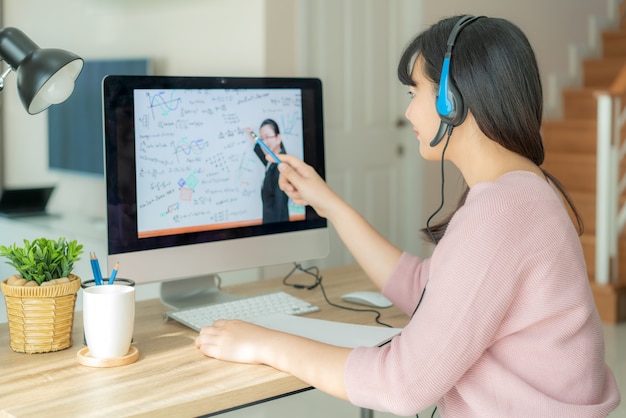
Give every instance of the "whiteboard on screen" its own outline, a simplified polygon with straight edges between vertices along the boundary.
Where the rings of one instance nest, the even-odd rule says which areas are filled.
[[[138,226],[139,232],[182,228],[211,224],[221,225],[259,221],[262,217],[262,204],[260,192],[266,168],[254,151],[254,143],[246,133],[246,127],[257,131],[264,120],[271,119],[278,124],[282,140],[287,153],[303,157],[302,102],[301,89],[258,89],[254,90],[218,89],[161,90],[156,89],[139,89],[134,92],[135,137]]]

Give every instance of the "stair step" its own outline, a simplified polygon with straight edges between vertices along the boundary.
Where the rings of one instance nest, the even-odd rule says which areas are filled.
[[[583,87],[604,89],[608,88],[613,82],[619,73],[621,69],[626,63],[626,56],[620,57],[612,57],[592,59],[587,59],[582,62],[583,70]]]
[[[592,282],[590,284],[597,310],[602,321],[608,323],[614,324],[626,321],[626,285],[622,284],[616,284],[600,285]]]
[[[568,89],[564,89],[562,93],[563,101],[563,117],[566,119],[596,119],[597,111],[597,102],[596,93],[598,90],[594,88],[572,88]]]
[[[616,30],[607,30],[602,33],[602,53],[603,57],[622,57],[626,56],[626,28],[621,28]]]
[[[591,235],[595,234],[596,210],[596,201],[594,193],[575,191],[571,191],[566,189],[576,208],[580,216],[582,217],[584,225],[584,235]]]
[[[594,238],[593,243],[595,247],[596,217],[596,199],[594,194],[574,191],[573,192],[567,191],[574,204],[579,214],[582,218],[584,223],[584,235],[580,238],[588,238],[586,239]],[[624,266],[626,266],[626,231],[623,231],[620,239],[624,244],[622,250],[624,253]],[[620,203],[622,206],[626,200],[623,196]],[[624,271],[626,277],[626,268]]]
[[[546,157],[544,162],[543,167],[560,181],[568,191],[573,191],[586,192],[595,194],[596,186],[596,156],[593,154],[569,153],[561,152],[563,153],[546,153]]]
[[[595,154],[589,154],[558,152],[548,152],[542,167],[556,177],[564,186],[569,191],[596,194],[596,158]],[[623,160],[620,166],[619,178],[622,178],[626,173],[626,160]]]
[[[582,119],[565,119],[561,120],[548,120],[544,121],[542,128],[544,143],[547,154],[553,154],[558,152],[592,154],[595,154],[596,150],[597,126],[596,120]]]
[[[587,272],[590,279],[593,280],[595,277],[595,239],[595,235],[591,234],[585,233],[580,238],[582,248],[586,264]]]
[[[588,273],[590,279],[595,280],[595,258],[596,260],[595,250],[596,238],[594,234],[585,233],[580,238],[581,244],[582,246]],[[619,254],[618,265],[621,266],[618,278],[618,283],[626,284],[626,236],[621,236],[619,243]]]
[[[546,169],[554,174],[566,187],[585,224],[585,233],[580,237],[595,303],[602,321],[614,323],[626,320],[626,236],[623,232],[618,247],[618,260],[619,278],[617,282],[604,285],[595,284],[595,250],[596,246],[595,227],[596,213],[595,176],[595,153],[597,132],[591,133],[592,128],[574,124],[571,120],[597,120],[597,110],[596,91],[608,89],[612,84],[626,62],[626,2],[622,0],[619,4],[620,28],[604,30],[601,34],[602,40],[602,58],[584,60],[581,65],[583,89],[567,89],[562,92],[564,124],[569,124],[571,128],[566,128],[559,124],[544,123],[544,136],[546,148]],[[589,141],[590,134],[594,137],[593,141]],[[586,131],[575,133],[576,129]],[[624,173],[624,165],[620,171]],[[585,158],[586,154],[592,158]]]

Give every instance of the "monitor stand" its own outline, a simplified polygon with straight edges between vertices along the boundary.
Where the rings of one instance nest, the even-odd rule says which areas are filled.
[[[205,276],[161,282],[160,298],[164,304],[174,309],[182,309],[197,306],[226,302],[236,300],[241,298],[240,296],[229,294],[221,291],[218,286],[219,280],[216,275],[209,275]]]

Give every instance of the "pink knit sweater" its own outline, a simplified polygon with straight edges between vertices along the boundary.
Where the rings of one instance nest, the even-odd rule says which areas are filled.
[[[382,292],[409,316],[413,312],[425,285],[426,290],[421,304],[402,334],[381,348],[357,348],[350,353],[345,370],[345,382],[349,398],[355,405],[402,415],[414,414],[437,402],[441,417],[604,417],[620,403],[620,394],[613,375],[605,363],[603,332],[590,290],[579,239],[557,192],[541,178],[529,172],[511,172],[492,182],[480,183],[471,188],[465,204],[454,216],[431,258],[424,260],[404,253]]]

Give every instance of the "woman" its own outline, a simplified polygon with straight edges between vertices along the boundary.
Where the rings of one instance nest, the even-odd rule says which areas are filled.
[[[253,142],[255,142],[254,152],[265,167],[265,175],[261,191],[261,197],[263,205],[262,220],[263,223],[283,222],[289,221],[288,196],[279,188],[278,184],[279,172],[275,160],[268,161],[266,154],[260,144],[256,143],[256,138],[251,129],[247,127],[246,131]],[[259,132],[260,138],[267,147],[276,155],[285,153],[285,150],[278,125],[273,119],[265,119],[260,126]]]
[[[391,301],[412,318],[401,334],[383,347],[347,349],[325,345],[236,321],[220,321],[202,330],[195,343],[205,355],[232,361],[267,364],[292,374],[323,391],[363,407],[403,415],[414,414],[436,402],[442,417],[515,417],[519,416],[604,417],[621,402],[615,379],[605,363],[602,328],[589,287],[584,260],[578,236],[561,198],[564,192],[553,177],[539,167],[545,157],[540,132],[543,100],[536,59],[525,35],[506,19],[453,17],[439,22],[410,42],[398,65],[399,79],[409,87],[410,100],[405,117],[411,122],[424,159],[437,161],[450,160],[459,169],[468,187],[455,212],[440,224],[426,227],[425,236],[436,244],[432,256],[424,260],[401,251],[374,230],[358,213],[326,186],[310,166],[291,156],[282,157],[280,186],[298,204],[308,204],[333,224],[361,267]]]

